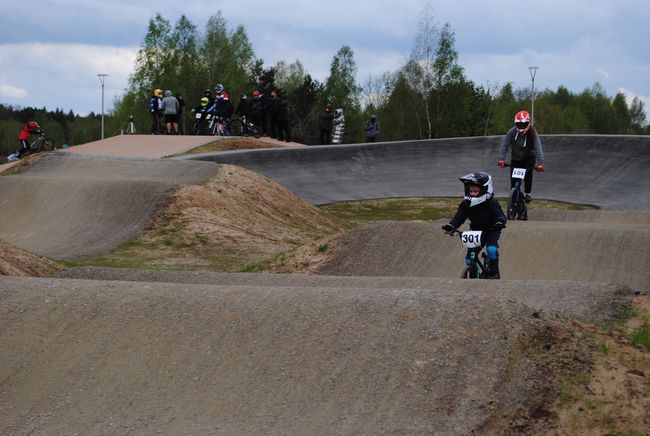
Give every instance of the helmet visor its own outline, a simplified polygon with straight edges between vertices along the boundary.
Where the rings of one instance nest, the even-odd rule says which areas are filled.
[[[528,127],[530,123],[528,122],[516,122],[515,124],[516,128],[520,130],[524,130],[524,129],[528,128]]]

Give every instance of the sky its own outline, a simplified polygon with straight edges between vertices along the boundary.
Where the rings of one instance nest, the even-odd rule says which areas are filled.
[[[577,94],[599,82],[611,98],[623,91],[630,102],[635,96],[642,100],[650,119],[650,0],[545,0],[523,2],[512,0],[466,0],[462,2],[443,0],[371,0],[209,0],[0,0],[0,103],[11,106],[69,110],[82,115],[102,111],[102,87],[98,74],[108,74],[104,82],[104,110],[108,113],[127,87],[129,75],[133,73],[136,54],[146,35],[149,20],[159,13],[173,24],[183,14],[203,32],[208,18],[221,12],[231,30],[243,25],[256,55],[269,67],[280,61],[291,63],[298,59],[313,78],[323,82],[327,78],[332,59],[343,45],[351,46],[358,69],[357,79],[361,85],[368,77],[396,71],[405,63],[411,53],[421,12],[428,3],[438,26],[449,23],[455,34],[455,47],[466,76],[476,84],[495,90],[509,82],[516,88],[531,87],[530,66],[538,66],[535,81],[535,90],[556,89],[561,85]]]

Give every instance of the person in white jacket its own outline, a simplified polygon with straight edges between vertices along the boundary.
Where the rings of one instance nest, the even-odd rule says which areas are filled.
[[[332,140],[332,144],[343,144],[343,136],[345,128],[345,120],[343,112],[343,109],[339,108],[335,110],[333,119]]]

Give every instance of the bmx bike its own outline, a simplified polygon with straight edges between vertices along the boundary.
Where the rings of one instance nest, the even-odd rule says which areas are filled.
[[[238,130],[241,136],[252,136],[256,138],[260,138],[261,134],[260,128],[250,121],[245,115],[240,115],[239,119],[235,118],[233,120],[233,124],[238,124]]]
[[[38,134],[37,138],[34,142],[30,144],[31,150],[32,152],[49,151],[53,150],[55,147],[55,143],[51,138],[45,137],[45,133],[42,129]]]
[[[492,275],[488,274],[487,263],[487,255],[483,250],[482,237],[483,231],[476,231],[472,230],[460,232],[457,228],[445,233],[451,236],[458,235],[461,242],[467,249],[466,258],[467,265],[463,270],[460,276],[461,279],[500,279],[500,274]]]
[[[527,207],[524,194],[521,189],[522,184],[528,169],[522,168],[513,168],[512,171],[511,178],[514,179],[514,187],[512,187],[508,201],[507,216],[508,220],[527,220]],[[505,167],[509,167],[511,165],[506,163]]]

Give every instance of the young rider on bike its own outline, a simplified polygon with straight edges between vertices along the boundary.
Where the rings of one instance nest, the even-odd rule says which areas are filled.
[[[447,232],[451,232],[461,226],[469,217],[470,223],[470,230],[478,230],[483,231],[481,244],[486,247],[488,277],[498,277],[499,270],[498,261],[498,241],[507,219],[498,202],[493,198],[494,194],[491,174],[483,172],[473,172],[458,179],[464,184],[465,197],[459,206],[455,215],[448,224],[443,225],[442,229]],[[471,263],[470,259],[466,258],[467,265]]]
[[[7,158],[10,161],[16,161],[24,155],[28,154],[31,150],[31,146],[28,140],[32,134],[39,134],[41,130],[40,125],[35,121],[29,121],[23,128],[18,138],[21,148],[17,151],[9,155]]]
[[[502,168],[506,165],[505,160],[505,156],[509,148],[511,148],[511,177],[513,168],[525,168],[526,172],[524,180],[524,189],[526,202],[530,202],[532,198],[531,194],[532,188],[533,168],[540,172],[544,172],[544,157],[541,140],[535,129],[531,124],[531,118],[528,112],[524,111],[520,111],[515,115],[514,126],[505,134],[499,147],[498,155],[499,159],[497,165]],[[515,187],[515,179],[511,178],[511,188]]]

